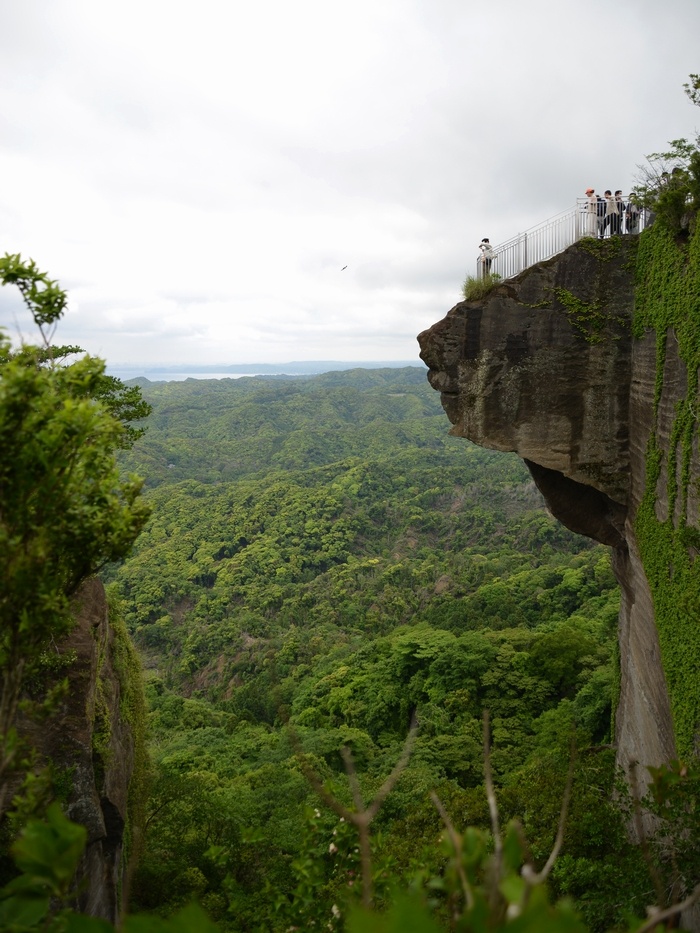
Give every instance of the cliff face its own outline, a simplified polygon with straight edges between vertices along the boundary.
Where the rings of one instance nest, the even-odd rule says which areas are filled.
[[[672,333],[665,342],[663,392],[658,402],[657,341],[653,330],[633,339],[631,327],[634,305],[637,238],[616,238],[606,241],[585,240],[550,261],[531,268],[493,290],[482,300],[462,302],[418,338],[431,385],[441,393],[442,404],[453,426],[451,433],[490,448],[515,452],[524,459],[553,514],[570,528],[613,548],[613,566],[623,593],[619,624],[620,658],[620,692],[615,721],[618,762],[627,769],[632,761],[654,766],[675,757],[677,745],[667,675],[669,652],[663,658],[648,571],[643,564],[636,518],[647,491],[648,444],[652,433],[661,447],[671,450],[676,403],[688,394],[687,374]],[[697,524],[697,504],[692,495],[671,501],[664,475],[654,489],[656,521],[662,523],[675,508],[677,524]],[[697,475],[697,442],[690,451],[689,475]]]
[[[122,884],[124,836],[127,819],[127,799],[135,763],[135,744],[134,731],[125,713],[129,697],[128,647],[119,644],[120,635],[110,623],[104,588],[99,580],[91,579],[80,589],[75,627],[61,646],[61,654],[71,658],[70,666],[60,675],[68,677],[69,693],[49,720],[41,724],[20,721],[20,730],[36,749],[40,764],[50,762],[64,789],[67,816],[87,829],[87,844],[76,879],[79,892],[77,903],[81,912],[113,921],[117,921]]]

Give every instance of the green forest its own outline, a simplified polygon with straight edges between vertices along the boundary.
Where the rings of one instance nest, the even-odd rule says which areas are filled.
[[[614,715],[619,689],[617,625],[620,596],[607,549],[569,531],[551,517],[522,460],[449,436],[447,419],[422,367],[331,372],[320,376],[123,383],[107,374],[104,361],[52,342],[68,296],[31,261],[9,254],[0,259],[0,284],[16,287],[38,331],[37,345],[16,346],[0,331],[0,914],[0,930],[15,933],[281,933],[328,930],[340,933],[632,933],[654,933],[677,926],[678,914],[700,898],[700,773],[694,760],[672,762],[639,775],[640,795],[615,770]],[[73,880],[86,859],[87,827],[64,816],[76,771],[40,761],[31,740],[70,695],[72,655],[65,647],[86,580],[107,589],[106,627],[111,633],[119,693],[116,712],[128,725],[135,747],[117,895],[124,907],[116,926],[76,907],[82,892]],[[639,238],[634,336],[675,329],[697,393],[700,158],[698,147],[681,140],[655,159],[680,161],[673,183],[642,185],[635,196],[658,217]],[[654,505],[662,458],[652,433],[648,454],[648,488],[637,517],[645,567],[652,585],[676,718],[686,748],[698,677],[682,675],[697,590],[697,532],[657,518]],[[91,720],[92,771],[104,767],[113,731],[99,670],[82,718]],[[691,400],[676,411],[674,455],[683,459],[666,473],[687,498],[697,419]],[[658,346],[657,406],[663,385],[665,335]],[[692,74],[688,94],[698,104],[700,78]]]
[[[517,457],[484,450],[448,435],[446,419],[421,367],[398,370],[340,372],[301,380],[249,379],[141,385],[144,397],[154,408],[147,433],[123,458],[124,466],[145,476],[153,514],[128,560],[106,574],[145,664],[153,774],[145,847],[130,893],[134,907],[168,912],[196,897],[225,930],[306,928],[312,921],[339,927],[330,910],[351,900],[356,863],[346,829],[339,846],[337,817],[322,807],[304,769],[310,768],[344,800],[348,793],[342,749],[351,749],[363,797],[369,801],[399,758],[413,716],[419,727],[410,760],[373,824],[377,896],[387,897],[394,884],[441,870],[441,856],[434,849],[442,821],[428,794],[436,791],[456,822],[489,825],[484,790],[482,710],[491,713],[492,764],[504,818],[519,817],[536,858],[545,858],[553,843],[574,733],[579,748],[573,806],[593,810],[570,834],[552,880],[555,895],[577,895],[588,920],[603,930],[651,893],[645,871],[636,864],[637,889],[623,905],[609,898],[625,862],[623,825],[605,800],[613,779],[610,739],[619,595],[606,549],[571,533],[548,515],[525,467]]]
[[[96,390],[126,422],[128,433],[114,448],[121,475],[145,477],[138,536],[127,558],[104,567],[113,627],[127,631],[138,648],[147,702],[137,726],[147,741],[148,757],[132,780],[132,867],[128,875],[126,933],[175,933],[180,930],[272,931],[325,929],[356,932],[500,929],[499,910],[526,900],[522,930],[633,930],[681,866],[697,864],[697,839],[686,840],[669,866],[661,845],[652,857],[627,841],[625,791],[617,786],[612,745],[619,593],[606,548],[571,533],[550,516],[522,460],[448,436],[448,422],[421,366],[400,369],[358,370],[297,379],[268,377],[101,386]],[[662,844],[675,820],[687,834],[687,817],[677,791],[688,791],[688,776],[663,770],[646,805],[665,814]],[[489,795],[496,794],[504,837],[501,908],[486,907],[495,833]],[[542,870],[562,828],[565,834],[545,886],[518,887],[524,863]],[[47,929],[99,933],[112,927],[66,912]],[[47,839],[37,835],[30,864],[49,862]],[[51,855],[65,843],[66,827],[52,824]],[[37,925],[7,924],[7,930],[35,930]]]

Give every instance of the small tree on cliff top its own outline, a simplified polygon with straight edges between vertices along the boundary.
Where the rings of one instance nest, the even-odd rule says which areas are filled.
[[[16,284],[42,336],[42,346],[24,346],[15,351],[0,330],[0,566],[3,572],[0,599],[0,814],[6,805],[8,774],[19,766],[20,745],[13,725],[25,677],[42,665],[42,657],[71,626],[70,601],[82,582],[106,563],[124,557],[147,519],[148,507],[139,499],[141,480],[119,477],[114,455],[117,447],[129,445],[138,434],[128,421],[147,415],[149,408],[138,393],[105,374],[103,361],[87,355],[68,365],[64,359],[79,350],[75,347],[51,347],[51,335],[66,306],[66,294],[31,262],[9,254],[0,260],[0,284]]]
[[[633,190],[632,199],[638,204],[656,213],[663,223],[667,224],[672,230],[691,229],[700,208],[700,133],[693,142],[683,138],[669,141],[669,150],[648,154],[646,165],[638,166],[638,183]],[[694,105],[700,106],[700,74],[689,74],[689,81],[683,85],[685,94]]]

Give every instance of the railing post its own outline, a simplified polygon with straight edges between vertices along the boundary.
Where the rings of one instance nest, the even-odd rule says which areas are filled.
[[[557,254],[582,238],[590,235],[590,217],[598,218],[589,209],[588,199],[579,198],[571,208],[495,247],[497,259],[497,270],[503,279],[511,278],[535,263],[547,260]],[[639,222],[640,231],[647,226],[649,219],[644,212],[640,211]],[[484,271],[481,265],[477,263],[477,277]]]

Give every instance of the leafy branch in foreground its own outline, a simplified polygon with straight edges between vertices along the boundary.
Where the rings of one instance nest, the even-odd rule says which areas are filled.
[[[574,771],[574,755],[572,750],[555,841],[544,867],[538,872],[529,859],[522,827],[517,821],[511,821],[502,832],[491,767],[490,729],[489,716],[485,711],[483,720],[485,785],[491,826],[491,835],[469,826],[462,835],[456,830],[446,810],[435,793],[430,794],[446,828],[445,842],[450,857],[445,879],[455,890],[450,900],[450,928],[479,932],[512,927],[523,931],[566,930],[574,933],[585,930],[569,902],[563,900],[554,906],[549,905],[545,886],[563,844],[568,808],[571,797]],[[462,904],[453,896],[461,888]]]
[[[114,455],[129,435],[118,414],[140,413],[137,399],[119,394],[118,387],[105,378],[103,361],[87,356],[70,365],[57,365],[41,348],[23,347],[14,353],[0,332],[0,563],[3,568],[3,586],[0,595],[0,734],[0,814],[7,788],[2,782],[19,758],[20,746],[13,726],[24,681],[47,647],[69,630],[72,620],[70,601],[84,581],[107,563],[125,557],[149,515],[149,507],[140,499],[141,481],[134,477],[121,478]],[[0,261],[0,283],[17,283],[40,328],[59,319],[65,306],[65,294],[31,262],[23,264],[17,255]]]
[[[67,296],[55,280],[50,279],[47,274],[40,271],[33,260],[23,261],[20,254],[6,254],[0,261],[0,284],[13,284],[17,286],[28,309],[41,333],[45,347],[49,346],[55,325],[63,315],[67,305]]]
[[[79,598],[81,585],[106,564],[125,557],[151,512],[140,496],[141,479],[120,476],[114,454],[137,434],[128,423],[148,410],[130,390],[105,375],[105,362],[87,355],[68,365],[63,358],[77,351],[75,347],[51,348],[51,336],[67,304],[66,294],[31,261],[24,263],[19,255],[6,255],[0,262],[0,285],[16,284],[42,336],[43,346],[24,345],[15,350],[0,330],[0,561],[3,577],[0,593],[0,818],[13,798],[14,812],[2,828],[10,838],[23,823],[27,827],[13,849],[20,874],[1,894],[5,918],[2,929],[32,929],[35,922],[48,930],[52,899],[65,898],[74,883],[74,872],[84,848],[85,831],[65,819],[55,805],[48,810],[46,824],[30,818],[44,811],[51,794],[50,765],[36,775],[38,755],[16,723],[20,709],[35,728],[40,717],[54,710],[69,688],[67,679],[50,684],[70,656],[61,654],[61,639],[73,627],[73,600]],[[39,863],[28,851],[45,853],[41,878],[36,875]],[[76,915],[71,914],[57,929],[73,929]]]
[[[74,882],[75,874],[84,849],[87,834],[85,829],[65,819],[57,803],[48,808],[45,820],[31,819],[13,847],[14,858],[21,873],[0,891],[0,928],[7,933],[113,933],[116,927],[106,921],[76,913],[70,906],[75,893]],[[168,920],[141,915],[128,916],[119,927],[121,933],[217,933],[217,929],[198,906],[190,905]]]
[[[489,715],[483,714],[485,788],[491,827],[489,832],[470,826],[460,833],[437,794],[429,794],[445,828],[442,843],[446,860],[441,875],[429,878],[421,873],[406,894],[394,889],[387,911],[379,912],[373,904],[369,825],[406,765],[416,735],[410,733],[400,759],[370,805],[363,805],[352,756],[346,748],[343,755],[355,807],[354,811],[342,804],[300,756],[304,772],[322,801],[344,821],[354,824],[360,839],[363,884],[362,903],[350,907],[345,928],[350,933],[437,933],[451,929],[472,933],[492,933],[500,930],[521,933],[586,933],[587,928],[567,897],[552,904],[546,887],[563,846],[574,777],[575,754],[572,747],[555,837],[545,863],[539,871],[533,863],[521,824],[515,819],[502,828],[492,773]],[[652,769],[652,794],[644,800],[644,807],[652,807],[654,798],[665,815],[664,835],[668,829],[668,819],[680,806],[678,792],[685,773],[684,769]],[[636,933],[648,933],[661,929],[661,925],[694,905],[700,898],[700,885],[690,892],[675,884],[676,900],[667,906],[647,908],[647,919],[630,921],[627,929]],[[311,924],[309,910],[317,921],[322,917],[314,897],[306,897],[298,922]],[[342,912],[334,906],[328,929],[335,929]],[[684,833],[688,830],[690,816],[685,812]],[[321,880],[316,879],[317,895],[321,893]],[[664,904],[663,892],[658,890],[659,903]]]

